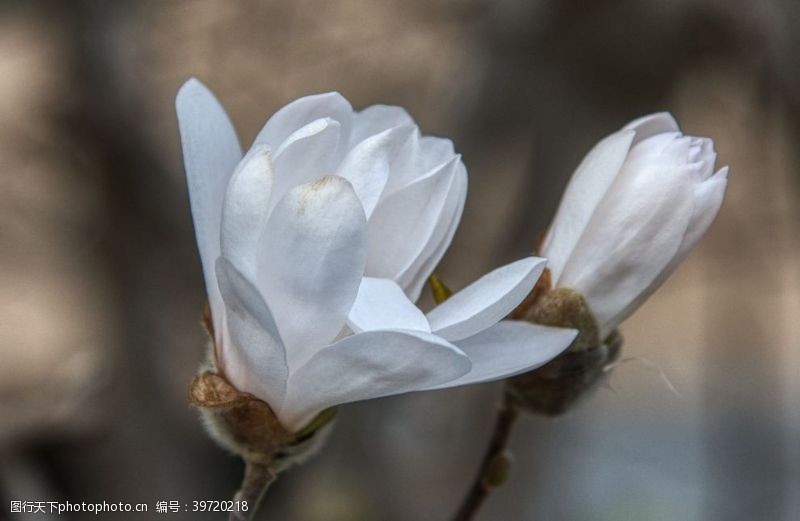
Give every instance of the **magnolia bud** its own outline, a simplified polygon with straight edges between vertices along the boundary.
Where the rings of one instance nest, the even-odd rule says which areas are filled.
[[[554,415],[563,413],[598,382],[618,355],[622,340],[616,329],[646,298],[660,286],[697,243],[713,221],[721,205],[727,183],[727,167],[715,170],[716,154],[711,139],[684,135],[670,114],[660,113],[637,119],[599,143],[579,165],[566,190],[554,220],[538,252],[548,259],[547,287],[539,284],[512,316],[541,324],[579,329],[579,335],[567,351],[544,366],[509,380],[509,393],[524,407],[539,414]]]
[[[598,143],[580,164],[567,187],[555,217],[539,251],[548,261],[555,287],[568,287],[577,290],[586,298],[597,320],[601,338],[611,333],[658,288],[690,252],[712,223],[721,205],[727,184],[727,167],[715,169],[716,154],[711,138],[684,136],[670,114],[661,113],[638,119]]]

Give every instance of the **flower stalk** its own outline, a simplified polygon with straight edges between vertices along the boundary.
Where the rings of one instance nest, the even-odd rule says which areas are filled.
[[[229,521],[249,521],[253,518],[266,491],[282,470],[314,453],[323,443],[335,415],[335,409],[325,410],[305,427],[296,433],[291,433],[283,427],[267,403],[249,394],[238,391],[220,374],[212,370],[207,370],[200,373],[190,385],[189,401],[201,411],[205,424],[212,438],[224,447],[239,455],[245,463],[245,473],[240,487],[234,497],[234,507],[229,516]]]
[[[510,436],[520,411],[518,406],[510,395],[506,393],[503,398],[497,418],[495,422],[491,438],[478,472],[452,521],[469,521],[473,518],[489,495],[491,491],[504,483],[508,476],[511,466],[511,458],[507,448]]]
[[[257,511],[261,501],[267,490],[272,483],[277,477],[277,473],[271,465],[257,462],[245,462],[245,471],[242,483],[239,489],[234,496],[234,502],[235,508],[231,512],[229,516],[229,521],[251,521],[254,517]],[[240,505],[237,509],[236,505]]]

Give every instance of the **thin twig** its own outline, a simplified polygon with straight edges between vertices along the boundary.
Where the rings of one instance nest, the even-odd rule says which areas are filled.
[[[459,509],[453,518],[453,521],[468,521],[472,520],[492,490],[500,484],[494,474],[497,470],[498,464],[505,455],[507,445],[514,425],[519,413],[518,407],[513,402],[508,395],[504,394],[503,400],[493,431],[489,445],[481,463],[480,468],[468,492],[464,498]]]
[[[259,506],[260,502],[266,491],[277,476],[277,474],[273,467],[267,464],[251,462],[246,462],[244,477],[240,488],[236,493],[234,497],[234,510],[230,511],[229,521],[250,521],[254,518]]]

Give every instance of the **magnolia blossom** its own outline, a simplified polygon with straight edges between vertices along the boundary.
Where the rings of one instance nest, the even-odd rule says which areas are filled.
[[[347,101],[336,93],[305,97],[291,103],[271,117],[243,157],[232,123],[211,93],[196,80],[190,80],[180,89],[176,101],[193,216],[215,331],[217,364],[234,386],[267,401],[285,427],[296,431],[323,409],[342,403],[387,395],[492,380],[528,370],[552,359],[570,344],[576,332],[502,319],[527,296],[544,268],[544,260],[530,256],[489,273],[425,315],[413,304],[424,282],[448,246],[460,218],[466,190],[466,170],[449,140],[421,136],[409,115],[399,107],[373,106],[355,114]]]
[[[548,258],[554,286],[572,288],[583,294],[593,309],[603,339],[640,305],[671,273],[705,233],[720,208],[727,183],[728,166],[715,171],[716,155],[711,138],[684,136],[673,117],[667,113],[658,113],[635,120],[594,147],[579,165],[566,190],[555,218],[539,252]]]

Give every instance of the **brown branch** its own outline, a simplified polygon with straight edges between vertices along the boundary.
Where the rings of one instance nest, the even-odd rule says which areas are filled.
[[[492,490],[503,483],[507,475],[510,462],[506,449],[515,422],[519,414],[519,410],[508,394],[504,394],[502,405],[495,423],[491,439],[476,476],[459,509],[453,518],[453,521],[468,521],[472,520]]]

